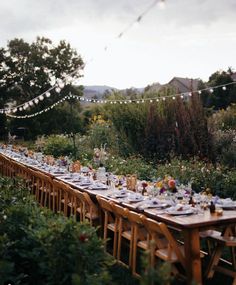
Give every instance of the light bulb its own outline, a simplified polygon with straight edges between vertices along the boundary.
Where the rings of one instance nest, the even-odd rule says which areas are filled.
[[[60,87],[56,87],[55,90],[58,94],[59,93],[61,92],[61,88]]]
[[[51,96],[50,92],[48,90],[45,94],[47,98]]]
[[[226,86],[223,86],[222,89],[223,90],[225,91],[227,89]]]
[[[58,85],[61,89],[64,88],[65,85],[64,82],[63,83],[62,81],[58,83]]]
[[[44,96],[42,95],[41,95],[38,97],[40,101],[44,100]]]

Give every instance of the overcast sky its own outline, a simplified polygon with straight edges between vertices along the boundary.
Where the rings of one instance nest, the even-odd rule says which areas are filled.
[[[154,0],[24,0],[0,0],[0,46],[6,46],[8,40],[18,37],[30,42],[35,40],[36,36],[43,36],[48,37],[56,43],[62,39],[68,41],[82,56],[86,64],[80,84],[91,85],[107,85],[118,88],[143,87],[154,82],[166,83],[174,76],[208,79],[211,74],[217,70],[231,67],[236,68],[236,0],[165,0],[165,8],[157,4],[144,16],[138,25],[133,25],[120,39],[116,37],[152,4]]]

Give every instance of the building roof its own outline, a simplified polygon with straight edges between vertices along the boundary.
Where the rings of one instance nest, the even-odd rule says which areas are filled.
[[[170,85],[176,89],[176,92],[184,93],[187,92],[194,91],[198,90],[198,86],[200,81],[199,79],[193,79],[177,77],[175,77],[167,84]]]

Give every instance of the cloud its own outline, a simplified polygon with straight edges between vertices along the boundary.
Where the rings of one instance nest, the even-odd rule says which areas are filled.
[[[166,0],[166,6],[165,10],[160,10],[157,5],[143,17],[138,27],[132,27],[121,39],[117,39],[118,34],[124,29],[152,4],[154,0],[122,0],[116,1],[108,0],[7,0],[0,2],[0,46],[5,45],[7,41],[17,37],[21,37],[30,42],[38,36],[46,36],[55,41],[62,39],[69,41],[86,59],[91,58],[95,59],[90,67],[85,72],[85,79],[88,78],[93,84],[98,78],[101,83],[109,84],[108,79],[118,85],[135,85],[135,79],[140,87],[149,80],[157,80],[168,81],[171,75],[192,74],[197,77],[204,76],[204,71],[214,70],[220,63],[223,69],[226,65],[236,66],[234,49],[236,40],[236,0]],[[103,48],[108,45],[108,49],[105,54]],[[139,62],[140,69],[136,68]]]

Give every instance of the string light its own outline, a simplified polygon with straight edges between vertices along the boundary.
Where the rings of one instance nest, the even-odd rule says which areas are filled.
[[[65,76],[63,80],[62,79],[58,79],[56,80],[55,85],[50,88],[45,92],[34,98],[29,101],[22,104],[14,107],[14,110],[22,111],[30,106],[32,106],[39,103],[39,99],[41,102],[46,97],[50,97],[50,91],[54,89],[58,93],[60,93],[62,88],[64,88],[65,84],[70,84],[74,81],[73,75],[78,72],[78,69],[77,69],[71,73],[70,74]],[[122,31],[118,34],[117,38],[121,38],[133,25],[138,24],[139,24],[145,15],[158,4],[160,5],[158,6],[163,8],[163,7],[165,0],[154,0],[151,5],[146,8],[148,9],[145,10],[132,22]],[[103,102],[103,101],[95,100],[89,100],[89,102],[99,103],[103,103]],[[1,113],[6,113],[6,109],[0,109]],[[81,101],[84,101],[86,99],[80,98]],[[10,109],[9,112],[13,112],[13,109]],[[104,49],[106,51],[107,49],[107,45]],[[123,101],[117,101],[121,103],[122,105]],[[142,100],[141,103],[144,103],[144,100]],[[104,103],[105,103],[107,102],[105,100]],[[127,105],[127,102],[123,102],[126,103]],[[139,103],[141,102],[136,102]]]
[[[67,99],[70,99],[71,98],[70,94],[69,96],[65,96],[64,98],[60,100],[48,107],[38,112],[32,114],[19,116],[10,114],[11,113],[6,113],[7,116],[12,118],[23,119],[35,117],[49,111],[50,110],[51,110],[57,106],[59,104],[63,102]]]
[[[3,113],[9,112],[13,112],[14,109],[17,109],[18,111],[22,111],[24,110],[23,106],[24,107],[26,103],[31,107],[35,104],[33,103],[38,104],[40,99],[42,101],[43,100],[47,97],[47,98],[51,96],[50,91],[54,90],[54,88],[57,93],[60,93],[62,88],[64,88],[65,84],[71,84],[74,79],[73,77],[79,70],[79,68],[78,68],[74,70],[74,71],[67,75],[66,76],[65,74],[63,79],[58,79],[54,85],[47,90],[41,94],[37,96],[29,101],[23,103],[19,105],[9,108],[0,109],[0,112]],[[45,94],[45,97],[44,96]]]
[[[160,100],[165,101],[166,99],[170,99],[177,100],[175,99],[179,97],[179,98],[183,99],[187,96],[191,96],[195,93],[200,94],[204,91],[209,91],[210,93],[212,89],[213,91],[218,88],[223,88],[221,89],[226,90],[226,85],[231,85],[236,84],[236,82],[232,82],[224,85],[220,85],[199,90],[186,93],[175,94],[157,98],[149,98],[138,99],[126,100],[128,99],[113,100],[105,99],[107,100],[87,99],[83,96],[81,97],[76,95],[72,95],[72,94],[66,96],[52,105],[41,111],[28,115],[18,116],[10,114],[15,112],[20,111],[26,110],[29,106],[33,104],[33,102],[29,100],[29,103],[24,103],[23,107],[11,109],[0,110],[0,113],[4,113],[9,117],[22,119],[23,118],[31,118],[41,114],[45,112],[47,112],[52,109],[59,104],[63,102],[67,99],[73,98],[78,100],[82,102],[101,103],[101,104],[105,103],[115,104],[119,103],[120,104],[125,104],[132,103],[141,104],[147,102],[153,103],[153,100],[155,99],[156,102],[160,102]],[[35,104],[38,104],[39,100],[38,98],[35,98],[34,101]]]

